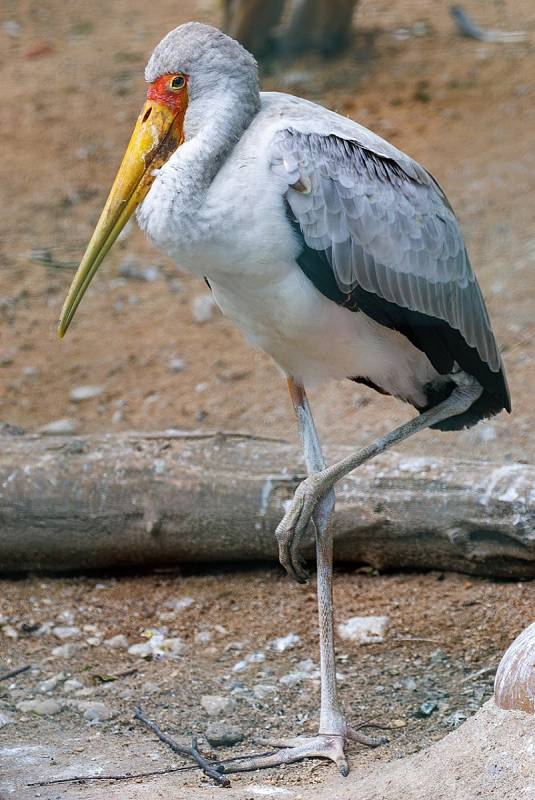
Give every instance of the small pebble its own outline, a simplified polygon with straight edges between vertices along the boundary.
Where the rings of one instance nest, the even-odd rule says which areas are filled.
[[[75,434],[78,430],[78,424],[76,420],[68,418],[55,420],[37,429],[37,432],[46,435],[70,435]]]
[[[185,366],[185,362],[180,358],[174,357],[168,360],[167,366],[168,370],[175,373],[183,372]]]
[[[67,693],[73,692],[83,688],[83,684],[79,681],[75,679],[70,679],[64,682],[63,691]]]
[[[55,657],[66,658],[70,658],[80,649],[80,645],[72,643],[68,643],[52,649],[51,655]]]
[[[299,636],[295,634],[291,633],[286,636],[277,638],[273,640],[270,644],[271,649],[276,652],[283,652],[288,649],[292,648],[301,641]]]
[[[8,638],[10,638],[14,640],[17,640],[19,635],[18,632],[13,626],[9,625],[4,625],[2,628],[3,634]]]
[[[217,722],[211,722],[207,727],[204,735],[211,746],[216,747],[232,746],[240,742],[245,738],[244,734],[238,727]]]
[[[438,707],[438,703],[434,700],[427,700],[420,705],[416,715],[421,718],[426,718],[430,716]]]
[[[307,672],[301,671],[296,671],[282,676],[279,680],[282,684],[289,687],[293,687],[306,680],[310,679],[311,675]]]
[[[31,712],[41,716],[49,716],[57,714],[61,711],[61,705],[53,699],[45,699],[43,700],[30,700],[22,701],[16,705],[17,710],[24,712]]]
[[[211,292],[206,292],[195,297],[192,302],[191,309],[193,318],[196,323],[201,324],[205,323],[211,320],[214,313],[215,302]]]
[[[164,605],[167,608],[171,609],[175,611],[180,611],[186,609],[194,604],[194,599],[188,596],[180,598],[166,601]]]
[[[20,24],[13,20],[7,20],[1,25],[6,34],[12,37],[16,37],[20,36],[21,28]]]
[[[385,616],[367,616],[365,617],[353,617],[338,625],[337,628],[338,633],[341,638],[352,641],[359,644],[364,644],[379,643],[384,641],[384,636],[389,622],[389,618]]]
[[[117,715],[116,711],[107,706],[103,703],[98,701],[80,701],[77,705],[79,711],[83,712],[84,719],[91,721],[103,721],[111,719]]]
[[[76,403],[83,402],[101,396],[104,390],[103,387],[95,385],[85,385],[74,388],[70,393],[70,400]]]
[[[212,635],[211,631],[203,630],[204,631],[199,631],[195,633],[194,639],[195,643],[199,644],[203,644],[208,643],[212,640]]]
[[[256,684],[253,688],[253,693],[256,699],[260,700],[264,700],[277,693],[277,687],[271,684]]]
[[[114,649],[124,649],[128,648],[128,641],[127,637],[123,634],[118,634],[108,639],[104,640],[103,644],[107,647]]]
[[[124,278],[148,282],[155,282],[160,276],[160,271],[158,265],[150,265],[146,267],[142,267],[138,261],[128,258],[122,262],[118,269],[119,275]]]
[[[55,675],[48,679],[41,682],[37,687],[37,691],[44,693],[51,691],[56,688],[58,684],[66,678],[65,674],[66,673],[62,672],[56,675]]]
[[[77,697],[90,697],[94,695],[97,688],[93,687],[83,687],[83,688],[75,690],[75,693]]]
[[[211,716],[215,716],[232,710],[233,704],[230,698],[218,695],[202,695],[200,703],[204,710]]]
[[[13,724],[15,723],[15,719],[10,715],[8,713],[0,712],[0,729],[8,725]]]
[[[80,635],[80,629],[75,626],[57,626],[52,629],[52,633],[59,639],[75,638]]]

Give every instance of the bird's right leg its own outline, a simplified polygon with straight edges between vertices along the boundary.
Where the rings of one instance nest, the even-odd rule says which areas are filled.
[[[247,757],[225,766],[225,772],[248,771],[297,762],[309,758],[323,758],[334,761],[343,775],[347,775],[349,770],[345,753],[345,748],[349,739],[374,748],[387,740],[382,737],[369,737],[361,729],[371,725],[363,724],[354,728],[347,724],[338,699],[335,658],[332,587],[333,542],[329,519],[334,506],[334,492],[332,488],[318,501],[313,513],[313,518],[316,537],[317,572],[317,592],[320,654],[320,721],[318,734],[314,736],[302,736],[276,740],[259,740],[259,743],[275,747],[276,751],[267,755]],[[305,390],[289,378],[288,387],[298,422],[308,474],[313,475],[326,468],[324,458]],[[299,541],[284,542],[285,531],[279,528],[277,534],[281,554],[288,552],[285,543],[293,555],[282,563],[297,580],[304,580],[306,576],[298,557]]]

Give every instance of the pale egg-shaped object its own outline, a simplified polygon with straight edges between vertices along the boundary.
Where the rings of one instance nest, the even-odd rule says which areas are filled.
[[[496,673],[494,688],[494,696],[496,704],[500,707],[508,710],[515,709],[535,714],[535,622],[519,634],[506,651],[501,660]]]

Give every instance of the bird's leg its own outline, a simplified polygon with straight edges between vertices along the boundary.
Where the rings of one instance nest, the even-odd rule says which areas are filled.
[[[335,762],[343,775],[347,775],[349,771],[344,749],[347,739],[371,746],[376,746],[386,741],[383,737],[376,738],[368,737],[358,729],[349,728],[338,702],[334,642],[332,589],[333,543],[329,520],[335,501],[334,490],[330,487],[318,501],[312,513],[316,536],[317,572],[317,590],[320,648],[321,703],[319,732],[317,736],[274,740],[260,740],[260,743],[279,748],[276,752],[268,755],[238,759],[234,763],[225,766],[225,772],[247,771],[297,762],[306,758],[326,758]],[[289,378],[288,385],[297,418],[303,446],[308,475],[314,475],[325,468],[325,461],[308,402],[304,389]],[[283,537],[279,537],[279,545],[285,556],[284,563],[291,575],[302,581],[304,573],[298,557],[298,541],[287,542],[287,547],[283,547]]]
[[[314,518],[315,509],[321,504],[322,500],[335,484],[339,480],[362,464],[427,427],[464,412],[478,399],[482,392],[482,388],[479,383],[464,372],[460,372],[453,376],[457,386],[448,398],[441,403],[398,427],[372,444],[332,465],[310,475],[298,486],[291,505],[277,529],[280,552],[280,558],[290,574],[300,576],[302,568],[296,556],[296,545],[305,533],[310,520]]]

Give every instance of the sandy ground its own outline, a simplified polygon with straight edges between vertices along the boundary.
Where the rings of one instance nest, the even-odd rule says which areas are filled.
[[[245,430],[294,438],[294,425],[283,382],[268,357],[249,349],[238,332],[217,313],[203,325],[194,320],[193,302],[206,288],[150,248],[134,226],[117,246],[92,287],[65,342],[55,340],[55,323],[73,271],[100,211],[144,96],[142,69],[150,50],[165,31],[188,18],[218,21],[211,4],[163,0],[149,8],[139,0],[69,4],[48,0],[36,3],[5,3],[5,19],[21,24],[17,36],[0,29],[3,111],[0,121],[3,155],[0,164],[2,231],[0,241],[0,420],[33,431],[57,418],[73,418],[79,432],[167,427]],[[317,664],[313,587],[293,587],[278,570],[253,569],[248,572],[3,581],[1,623],[17,633],[1,638],[1,665],[5,670],[30,662],[33,670],[0,685],[0,701],[13,722],[0,730],[6,767],[0,797],[55,798],[106,797],[112,786],[67,784],[29,788],[27,783],[60,776],[146,772],[178,763],[169,753],[131,720],[136,701],[176,736],[205,731],[208,719],[199,702],[204,693],[233,698],[225,720],[237,725],[247,737],[241,747],[249,752],[253,734],[314,731],[318,701],[315,673],[291,687],[279,680],[309,657]],[[264,87],[298,93],[341,111],[382,134],[426,165],[444,187],[461,221],[503,350],[515,411],[457,436],[428,433],[405,446],[412,453],[469,454],[500,461],[532,459],[533,313],[535,242],[532,217],[535,162],[532,131],[535,119],[533,45],[495,46],[457,38],[444,6],[425,0],[361,2],[358,36],[346,57],[322,64],[309,60],[265,71]],[[353,769],[406,755],[443,736],[455,722],[474,712],[491,693],[493,670],[506,644],[533,618],[533,585],[497,583],[439,574],[388,576],[341,572],[335,577],[338,620],[357,614],[387,614],[392,620],[385,644],[360,648],[339,643],[342,700],[352,717],[396,721],[390,745],[375,752],[351,751]],[[364,443],[408,416],[408,408],[348,382],[314,389],[311,394],[321,434],[329,441]],[[146,661],[94,642],[124,632],[130,644],[142,641],[145,630],[164,627],[187,642],[183,656]],[[535,13],[529,0],[493,4],[472,0],[467,8],[482,24],[506,30],[526,29],[535,40]],[[149,777],[146,796],[197,798],[205,779],[189,772],[172,775],[153,792]],[[15,708],[23,700],[40,696],[39,683],[64,671],[50,697],[62,707],[58,714],[41,718]],[[299,793],[333,775],[328,767],[311,763],[283,772]],[[48,622],[79,627],[78,650],[67,660],[51,652],[63,643],[40,626]],[[84,720],[76,704],[85,700],[102,700],[115,716],[96,725]],[[282,776],[277,770],[265,776],[235,779],[245,796],[256,797],[255,783],[277,785]],[[268,643],[290,632],[301,637],[295,648],[275,655]],[[70,389],[88,384],[103,388],[98,398],[72,403]],[[152,281],[124,278],[119,270],[133,261],[141,271],[154,266]],[[260,651],[266,658],[235,674],[238,661]],[[166,603],[181,597],[193,597],[193,605],[176,614]],[[429,717],[415,716],[428,699],[438,704]],[[168,367],[171,358],[184,359],[184,369],[177,374]],[[63,688],[70,677],[83,685],[69,693]],[[117,793],[129,798],[126,781]]]

